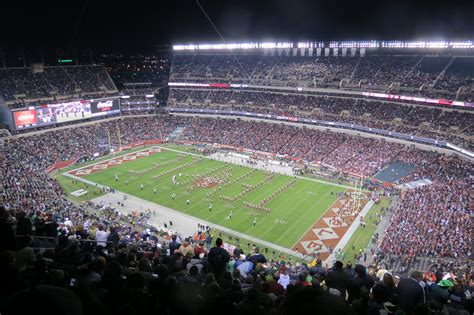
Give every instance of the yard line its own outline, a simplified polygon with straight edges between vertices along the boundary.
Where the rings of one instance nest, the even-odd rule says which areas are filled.
[[[301,238],[294,243],[291,248],[292,248],[299,244],[301,239],[306,235],[321,218],[339,201],[339,198],[337,198],[328,208],[325,212],[323,212],[321,216],[309,227],[301,237]],[[344,192],[345,194],[345,191]]]
[[[110,193],[100,197],[94,198],[94,200],[115,199],[114,201],[120,201],[123,195],[128,195],[127,204],[132,200],[136,200],[138,204],[143,205],[143,208],[158,208],[172,214],[174,219],[173,222],[177,221],[183,218],[191,219],[195,222],[194,227],[199,223],[210,226],[214,229],[251,241],[279,251],[302,259],[307,259],[307,257],[290,249],[278,245],[252,236],[241,232],[236,231],[214,223],[193,216],[143,199],[117,190],[115,194]],[[92,185],[96,185],[97,184],[87,180],[67,173],[67,176]],[[183,234],[189,234],[191,231],[183,231]],[[98,184],[99,188],[104,186]]]
[[[168,150],[170,151],[197,157],[203,158],[221,163],[225,163],[233,165],[240,165],[247,168],[253,168],[249,165],[243,165],[239,163],[232,163],[232,161],[221,161],[216,159],[193,153],[159,146],[153,146],[161,149],[164,151]],[[288,228],[286,232],[281,235],[275,242],[281,239],[290,232],[292,228],[308,215],[309,212],[314,210],[325,198],[329,194],[330,190],[317,201],[317,202],[310,207]],[[345,188],[354,188],[352,187],[333,183],[322,180],[314,179],[301,176],[294,176],[299,179],[316,182],[321,184]],[[207,219],[211,219],[221,215],[224,212],[229,210],[223,206],[221,209],[212,212],[211,216]],[[87,182],[92,185],[96,185],[99,187],[103,187],[103,186],[76,176],[66,173],[67,176],[83,182]],[[255,196],[257,197],[266,195],[278,188],[277,186],[275,189],[266,189]],[[269,221],[269,228],[258,237],[264,236],[272,230],[275,227]],[[250,216],[246,213],[244,213],[245,218],[235,223],[239,225],[246,221]],[[262,222],[272,219],[272,213],[262,218]],[[284,200],[279,206],[281,212],[281,207],[289,202],[293,202],[293,200]],[[288,214],[280,219],[287,219],[291,216],[292,212],[282,212]],[[219,229],[232,231],[232,234],[240,233],[224,227],[220,227]],[[176,187],[176,191],[180,192],[186,188],[186,186]],[[207,203],[201,200],[193,204],[196,206]],[[245,239],[258,239],[245,233]],[[193,209],[197,209],[198,213],[203,213],[204,215],[206,211],[193,207]],[[180,213],[192,216],[187,213],[190,209],[185,209]],[[264,242],[278,246],[280,246],[260,239],[257,241],[261,243]],[[297,204],[299,205],[309,200],[306,198]],[[267,173],[268,171],[257,168],[255,168],[264,173]],[[315,190],[317,191],[321,190],[325,186],[320,186]],[[305,185],[298,190],[298,192],[305,190]],[[243,211],[245,207],[241,208],[240,205],[237,210]],[[102,160],[102,161],[95,163],[96,164],[102,163],[108,160]],[[327,208],[326,211],[320,215],[319,219],[327,212]],[[302,236],[306,234],[308,230],[312,228],[314,222],[307,231]],[[290,249],[292,256],[296,253]],[[265,185],[257,189],[257,192],[265,186]],[[242,202],[241,200],[230,203]],[[90,164],[84,168],[90,166],[95,164]],[[241,181],[234,183],[238,185]],[[283,175],[291,177],[290,175],[285,174]],[[217,196],[211,198],[214,198],[220,199]],[[204,221],[201,218],[197,220]],[[211,223],[212,225],[216,225],[215,223]],[[251,229],[247,229],[244,231],[248,231]],[[80,169],[83,167],[75,169],[76,170]],[[139,151],[141,151],[148,149],[148,148]],[[133,191],[139,191],[137,189]],[[223,222],[222,220],[217,220]],[[115,157],[109,160],[116,158]]]
[[[298,208],[298,206],[307,201],[307,198],[298,203],[294,208]],[[281,219],[289,218],[290,215],[291,217],[291,213],[289,212],[283,212],[287,214]],[[280,207],[281,209],[282,207],[282,206],[289,202],[292,202],[292,200],[288,199],[282,203]],[[271,231],[271,229],[273,229],[272,225],[271,227],[260,236],[261,237]],[[312,210],[319,203],[315,203],[312,207],[309,208],[309,210]],[[316,191],[320,191],[321,188],[324,188],[324,186],[319,186],[316,190]],[[298,192],[303,190],[307,188],[303,186],[298,191]],[[308,211],[308,210],[304,212],[303,217]],[[279,239],[273,240],[276,242],[281,238],[277,238]],[[319,202],[321,200],[320,198]],[[289,230],[288,228],[287,231]]]
[[[313,210],[324,198],[325,197],[330,193],[330,190],[328,190],[318,202],[313,205],[315,206],[313,206],[306,211],[305,211],[303,215],[290,226],[285,233],[284,233],[276,240],[274,241],[276,242],[279,240],[288,233],[291,229],[293,227],[301,221],[301,219],[305,218],[305,217],[308,212]]]
[[[341,184],[334,183],[332,182],[319,179],[310,178],[298,175],[296,175],[296,177],[302,179],[321,183],[335,186],[348,189],[354,189],[354,187]],[[168,150],[181,153],[186,154],[203,157],[204,158],[212,160],[217,160],[210,157],[197,154],[193,153],[165,147],[159,146],[155,146],[157,147],[166,150]],[[231,162],[233,161],[225,161],[225,163],[241,165],[243,164],[235,163]],[[290,176],[286,174],[285,174],[283,175]],[[250,167],[252,166],[248,166],[246,167]]]

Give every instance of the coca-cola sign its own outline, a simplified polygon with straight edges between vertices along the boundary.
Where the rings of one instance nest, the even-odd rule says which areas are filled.
[[[91,101],[91,107],[92,115],[95,116],[111,114],[117,113],[120,111],[118,101],[117,99],[111,99],[109,100],[97,100]]]
[[[37,118],[37,114],[35,110],[26,110],[22,111],[19,111],[13,112],[14,119],[16,127],[21,127],[25,126],[36,125],[38,121]]]

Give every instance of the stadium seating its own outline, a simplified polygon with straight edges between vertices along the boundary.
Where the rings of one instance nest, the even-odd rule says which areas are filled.
[[[398,91],[430,97],[465,100],[469,101],[473,99],[473,85],[474,67],[472,57],[458,56],[437,56],[414,54],[400,55],[378,54],[372,54],[365,57],[351,57],[267,56],[259,54],[237,55],[215,53],[206,55],[194,54],[179,54],[175,56],[170,81],[247,83],[263,85],[340,88],[341,80],[351,84],[342,86],[346,88],[371,90]],[[462,93],[456,94],[461,89]]]
[[[170,100],[174,100],[173,107],[228,109],[247,111],[268,114],[278,114],[297,117],[303,117],[342,122],[350,122],[364,126],[423,136],[436,139],[444,139],[468,149],[473,149],[473,142],[463,134],[463,130],[468,128],[474,120],[474,116],[471,112],[451,110],[444,110],[439,108],[416,106],[379,101],[356,98],[344,97],[317,96],[249,91],[232,91],[185,89],[172,89],[170,93]],[[454,131],[451,127],[455,128],[458,132]]]
[[[44,67],[44,72],[34,74],[30,68],[6,68],[0,69],[0,83],[4,98],[11,108],[24,107],[24,100],[52,100],[56,97],[79,95],[90,95],[117,92],[117,89],[103,66],[77,66],[59,67],[56,66],[52,67]]]
[[[398,314],[459,313],[473,314],[472,263],[472,207],[470,203],[474,165],[471,160],[381,139],[279,124],[232,119],[160,115],[154,98],[146,97],[168,81],[168,59],[145,57],[140,59],[104,58],[106,66],[44,67],[44,72],[33,74],[29,68],[0,68],[0,95],[11,108],[34,106],[42,100],[68,99],[84,95],[95,97],[113,93],[131,97],[121,99],[122,117],[107,119],[96,117],[78,126],[76,121],[61,124],[64,128],[39,131],[30,129],[16,137],[2,132],[0,147],[0,314],[32,313],[46,301],[51,310],[58,313],[111,314],[159,313],[178,314],[238,313],[283,314],[381,314],[380,310]],[[396,200],[388,226],[363,266],[330,262],[323,264],[316,256],[303,264],[283,255],[270,260],[268,249],[249,247],[226,253],[211,228],[205,241],[192,230],[186,235],[172,235],[167,229],[148,224],[151,213],[142,210],[135,215],[122,215],[111,204],[102,206],[69,201],[63,188],[46,171],[49,165],[71,159],[88,160],[117,148],[146,140],[161,139],[180,128],[176,141],[219,144],[261,151],[320,164],[338,174],[334,178],[364,177],[366,188],[391,195]],[[169,79],[176,82],[237,83],[291,87],[331,88],[314,95],[269,90],[171,89],[168,105],[183,108],[229,109],[350,123],[448,141],[473,150],[474,120],[471,111],[344,96],[337,92],[346,89],[406,92],[410,95],[474,101],[474,58],[458,56],[395,55],[371,54],[365,57],[293,57],[281,55],[176,54]],[[392,162],[404,162],[414,166],[414,171],[393,184],[403,184],[424,179],[433,184],[399,192],[398,188],[377,186],[369,179]],[[408,273],[420,260],[430,261],[421,272]],[[413,303],[413,289],[422,297]],[[113,136],[119,129],[121,138]]]
[[[331,312],[322,310],[319,301],[316,309],[325,314],[347,314],[363,306],[355,302],[359,295],[353,288],[359,286],[363,277],[367,291],[374,285],[373,296],[365,307],[381,307],[390,300],[392,309],[401,308],[406,301],[403,277],[397,290],[399,297],[380,292],[395,292],[394,281],[380,275],[387,271],[375,260],[367,275],[363,266],[324,266],[316,260],[310,264],[296,264],[289,261],[265,260],[263,252],[248,253],[247,258],[238,249],[223,260],[224,264],[216,263],[216,252],[224,249],[212,248],[187,236],[166,240],[158,230],[147,225],[147,212],[136,218],[121,216],[113,208],[73,204],[65,199],[62,188],[45,173],[45,168],[55,162],[86,156],[108,149],[107,132],[120,128],[123,145],[146,139],[156,139],[171,132],[178,126],[184,126],[183,140],[214,142],[300,157],[314,161],[323,161],[344,172],[350,171],[368,175],[372,174],[389,161],[402,160],[417,166],[417,171],[403,181],[428,177],[436,183],[431,186],[403,193],[378,255],[379,259],[387,257],[388,253],[408,256],[427,255],[433,257],[466,257],[470,254],[469,215],[467,204],[472,163],[456,158],[373,139],[272,124],[204,118],[169,117],[143,117],[116,119],[80,127],[75,127],[7,140],[1,148],[0,173],[2,196],[0,211],[0,228],[2,232],[0,280],[2,284],[0,299],[0,310],[5,314],[30,310],[36,297],[29,297],[29,304],[17,302],[31,295],[25,289],[34,287],[37,293],[51,288],[37,285],[54,285],[72,290],[78,294],[73,298],[82,303],[85,314],[92,307],[108,312],[146,312],[155,311],[185,314],[208,313],[210,307],[220,307],[229,312],[245,313],[250,306],[264,312],[292,313],[295,308],[291,299],[300,299],[309,294],[330,302]],[[446,264],[439,260],[436,272],[437,283],[443,276],[452,280],[440,284],[458,286],[458,294],[464,294],[465,269]],[[45,247],[45,239],[36,238],[34,244],[24,233],[53,239],[52,249],[35,253],[32,248]],[[185,242],[194,248],[194,256],[182,256],[180,244]],[[95,247],[85,240],[103,240],[104,234],[109,243],[104,247]],[[352,306],[326,291],[347,293]],[[469,309],[468,301],[461,300],[456,304],[459,309]],[[343,287],[334,282],[338,276],[345,278]],[[430,286],[434,280],[427,276],[424,283]],[[235,268],[245,262],[248,269]],[[14,254],[25,259],[11,260]],[[117,147],[117,139],[112,139],[112,146]],[[305,298],[300,307],[311,302]],[[456,281],[448,272],[456,272]],[[416,272],[412,277],[422,280]],[[87,290],[89,294],[83,295],[81,290]],[[43,271],[47,264],[48,273]],[[46,291],[41,295],[53,294]]]

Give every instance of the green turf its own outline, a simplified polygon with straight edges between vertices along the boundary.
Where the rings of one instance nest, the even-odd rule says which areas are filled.
[[[216,230],[213,235],[220,237],[223,241],[225,243],[233,245],[242,249],[245,255],[249,256],[248,255],[254,252],[253,245],[259,248],[261,253],[263,253],[268,260],[277,260],[279,261],[284,260],[288,260],[294,263],[297,262],[304,263],[302,262],[308,263],[308,261],[298,257],[267,247],[259,242],[255,242],[248,240],[244,238],[239,238],[237,242],[236,237],[227,233]]]
[[[225,202],[218,196],[223,195],[231,197],[237,195],[244,190],[242,183],[254,185],[265,179],[266,173],[261,170],[251,173],[253,169],[203,158],[197,165],[184,168],[155,180],[152,177],[178,166],[191,162],[194,157],[187,155],[180,161],[174,161],[178,156],[177,152],[165,150],[157,154],[130,162],[99,172],[88,175],[84,178],[92,181],[158,204],[163,205],[208,221],[270,242],[284,247],[291,248],[338,197],[336,193],[346,190],[335,185],[320,183],[303,179],[297,179],[293,187],[278,195],[265,206],[272,209],[270,213],[265,213],[253,211],[244,206],[243,201],[257,203],[292,180],[293,176],[275,175],[271,182],[267,182],[233,202]],[[231,175],[230,180],[235,180],[243,174],[252,173],[247,177],[219,190],[216,188],[199,188],[187,193],[187,189],[191,186],[193,173],[201,175],[207,172],[209,175],[222,177],[222,170],[215,170],[220,167],[224,167]],[[161,163],[172,160],[170,164],[158,168],[139,176],[131,174],[129,170],[139,171],[152,166],[152,163]],[[183,174],[181,178],[177,176],[178,182],[191,181],[191,183],[178,187],[172,184],[172,174]],[[227,218],[231,209],[233,213],[232,219]],[[217,191],[211,196],[205,196],[215,189]],[[119,175],[119,181],[115,183],[115,174]],[[256,216],[257,220],[256,228],[252,223]],[[177,194],[175,200],[170,197],[173,193]],[[144,184],[144,191],[140,190],[140,184]],[[209,204],[213,204],[212,211],[209,211]],[[153,193],[153,188],[157,188],[157,195]],[[190,206],[186,204],[186,199],[190,199]],[[128,178],[129,184],[125,184]]]
[[[374,223],[377,217],[376,215],[380,213],[381,208],[389,206],[390,202],[389,198],[385,197],[377,204],[372,207],[369,211],[365,217],[366,225],[365,227],[359,226],[354,233],[346,245],[343,250],[344,256],[344,261],[354,261],[354,255],[359,253],[360,249],[365,250],[370,242],[372,237],[375,232],[377,227]],[[372,217],[372,219],[368,218]]]
[[[57,175],[53,178],[59,182],[67,194],[67,196],[70,200],[81,203],[81,202],[89,200],[97,197],[104,194],[99,189],[91,186],[87,187],[81,182],[76,183],[78,184],[73,183],[73,180],[63,175]],[[76,191],[80,189],[88,189],[88,194],[80,196],[75,196],[70,193]]]

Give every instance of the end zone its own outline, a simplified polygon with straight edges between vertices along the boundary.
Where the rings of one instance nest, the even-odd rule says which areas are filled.
[[[114,158],[95,163],[82,167],[66,172],[68,174],[80,177],[84,176],[107,169],[128,162],[136,160],[140,158],[147,157],[162,151],[162,149],[157,147],[152,147],[130,153]]]
[[[360,208],[353,212],[353,206],[354,200],[349,191],[345,192],[344,195],[337,199],[328,209],[312,226],[297,243],[292,246],[292,250],[303,254],[320,258],[324,261],[327,261],[335,250],[339,248],[343,248],[354,232],[357,227],[360,223],[360,216],[364,216],[373,204],[365,194],[360,198]]]

